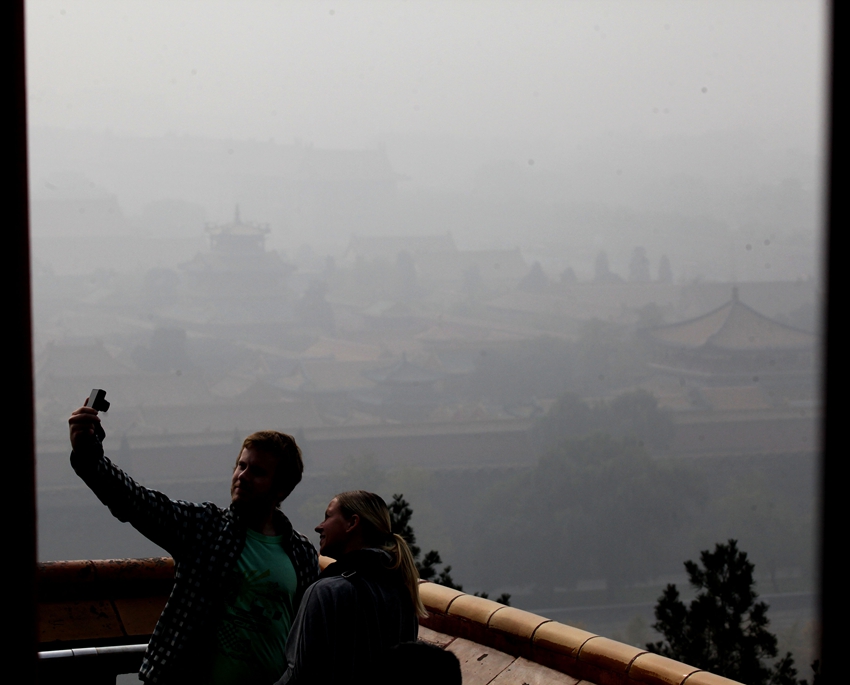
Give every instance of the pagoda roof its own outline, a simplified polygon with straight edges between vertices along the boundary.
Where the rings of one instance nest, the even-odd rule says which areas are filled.
[[[650,332],[651,338],[665,346],[683,349],[696,349],[711,348],[731,351],[798,350],[812,347],[816,337],[810,333],[780,323],[763,315],[740,301],[737,294],[737,289],[733,289],[733,298],[720,307],[702,316],[682,322],[657,328]]]
[[[235,207],[234,218],[232,222],[220,224],[207,223],[205,227],[205,231],[213,236],[227,235],[232,236],[264,236],[270,232],[270,226],[267,224],[260,224],[252,222],[242,222],[239,207],[238,203]]]

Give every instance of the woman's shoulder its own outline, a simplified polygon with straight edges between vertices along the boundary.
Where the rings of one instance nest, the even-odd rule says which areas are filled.
[[[321,579],[333,577],[351,578],[358,575],[362,577],[382,577],[388,574],[392,575],[392,571],[389,567],[392,561],[390,555],[384,550],[377,548],[365,548],[348,553],[333,563],[327,566],[320,576]]]
[[[351,582],[345,577],[341,575],[322,577],[315,581],[307,590],[304,597],[304,601],[316,601],[321,602],[342,597],[350,594],[354,591]]]

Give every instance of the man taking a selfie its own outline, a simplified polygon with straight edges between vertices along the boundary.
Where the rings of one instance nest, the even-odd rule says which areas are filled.
[[[171,595],[154,630],[140,669],[140,679],[153,683],[199,682],[230,684],[275,681],[286,667],[285,642],[303,593],[318,575],[317,553],[307,538],[296,531],[278,506],[302,479],[303,465],[300,450],[291,436],[274,431],[263,431],[247,436],[238,455],[230,483],[231,504],[224,509],[210,502],[194,503],[170,499],[161,493],[139,485],[105,456],[102,441],[103,433],[97,411],[87,405],[76,409],[69,418],[72,467],[116,518],[131,525],[174,557],[175,580]]]

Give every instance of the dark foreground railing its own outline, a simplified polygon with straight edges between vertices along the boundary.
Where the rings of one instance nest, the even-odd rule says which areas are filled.
[[[38,671],[39,683],[85,683],[93,685],[114,685],[119,674],[138,673],[147,644],[98,647],[41,651],[38,654]]]

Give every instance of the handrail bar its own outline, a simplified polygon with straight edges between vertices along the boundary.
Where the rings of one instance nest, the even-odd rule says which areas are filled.
[[[75,658],[88,658],[100,656],[114,656],[133,655],[137,654],[142,655],[146,651],[148,644],[140,644],[117,646],[94,647],[54,650],[39,651],[38,656],[39,660],[67,659]]]

